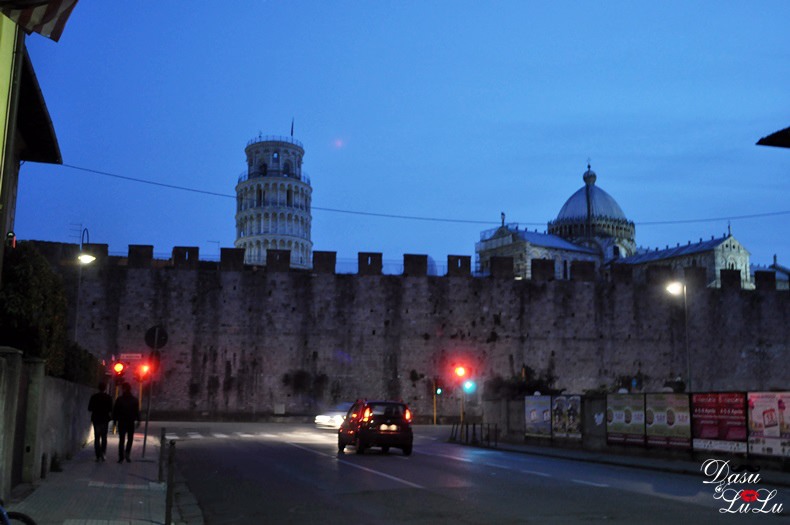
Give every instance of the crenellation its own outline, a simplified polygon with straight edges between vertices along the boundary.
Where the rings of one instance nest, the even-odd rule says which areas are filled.
[[[776,291],[688,286],[688,318],[681,298],[669,295],[654,269],[652,281],[617,279],[588,281],[491,278],[419,275],[388,275],[366,273],[364,265],[358,275],[300,271],[274,272],[258,266],[230,269],[225,265],[237,252],[228,252],[218,266],[178,268],[174,265],[141,267],[112,264],[83,268],[80,293],[79,343],[104,359],[142,349],[145,331],[158,323],[168,331],[168,345],[162,349],[162,392],[153,400],[156,412],[200,417],[263,416],[275,413],[306,414],[331,403],[363,396],[396,396],[408,399],[419,415],[433,410],[429,381],[446,371],[452,360],[468,359],[477,366],[479,391],[469,399],[469,410],[476,411],[488,379],[510,380],[525,364],[539,374],[554,373],[557,387],[573,394],[604,386],[615,389],[622,380],[641,374],[644,390],[660,390],[667,382],[686,375],[686,321],[694,389],[760,389],[783,385],[789,375],[787,354],[790,337],[790,293]],[[447,416],[457,408],[457,394],[447,393],[438,409]],[[56,259],[56,269],[76,282],[76,266]],[[363,253],[360,258],[375,270],[382,254]],[[48,249],[54,255],[64,250]]]
[[[724,289],[740,289],[742,284],[741,277],[741,270],[722,269],[720,270],[721,288]]]
[[[364,252],[358,252],[358,275],[381,275],[383,267],[382,253]]]

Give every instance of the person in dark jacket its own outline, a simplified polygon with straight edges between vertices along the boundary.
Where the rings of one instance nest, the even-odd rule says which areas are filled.
[[[127,382],[122,383],[122,395],[118,397],[113,408],[113,413],[112,418],[115,422],[118,428],[119,440],[119,456],[118,463],[131,461],[130,456],[132,447],[135,424],[135,422],[140,420],[139,405],[139,401],[131,392],[131,385]]]
[[[96,457],[96,461],[104,461],[106,456],[108,425],[112,415],[113,403],[112,397],[106,393],[106,384],[102,382],[98,384],[98,392],[94,393],[89,400],[88,409],[91,413],[91,421],[93,425],[94,435],[94,445]]]

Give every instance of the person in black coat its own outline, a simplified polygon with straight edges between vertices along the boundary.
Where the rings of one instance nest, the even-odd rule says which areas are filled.
[[[91,413],[91,421],[93,425],[94,435],[94,445],[96,457],[96,461],[104,461],[106,456],[108,425],[112,415],[113,403],[112,397],[106,393],[106,384],[102,382],[98,384],[98,392],[94,393],[89,400],[88,409]]]
[[[124,459],[129,463],[132,446],[135,424],[135,422],[140,420],[139,405],[139,401],[131,392],[131,385],[127,382],[122,383],[122,395],[118,397],[114,405],[112,418],[115,422],[118,428],[119,440],[119,456],[118,463],[122,463]]]

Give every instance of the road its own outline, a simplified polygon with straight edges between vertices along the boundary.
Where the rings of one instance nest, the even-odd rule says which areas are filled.
[[[279,523],[308,524],[390,523],[395,524],[521,524],[606,522],[611,523],[787,523],[787,515],[761,514],[721,515],[722,502],[713,499],[713,486],[702,484],[704,477],[669,473],[447,444],[448,428],[415,426],[414,454],[406,458],[397,449],[385,454],[374,448],[358,456],[351,447],[338,455],[335,434],[306,424],[166,423],[168,439],[176,439],[176,462],[191,492],[196,496],[208,525]],[[787,503],[788,489],[783,488],[773,503]]]

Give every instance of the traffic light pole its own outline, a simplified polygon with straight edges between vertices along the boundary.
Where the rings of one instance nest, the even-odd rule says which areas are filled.
[[[465,393],[462,387],[460,394],[460,424],[459,429],[463,427],[464,417],[464,401]]]
[[[437,383],[435,377],[433,380],[433,424],[436,425],[437,421],[437,392],[436,394],[437,387]]]
[[[149,423],[150,415],[150,411],[152,392],[152,382],[149,382],[148,394],[146,412],[146,416],[144,432],[144,436],[142,450],[142,458],[145,458],[145,454]],[[142,391],[142,381],[141,383],[141,393]]]

